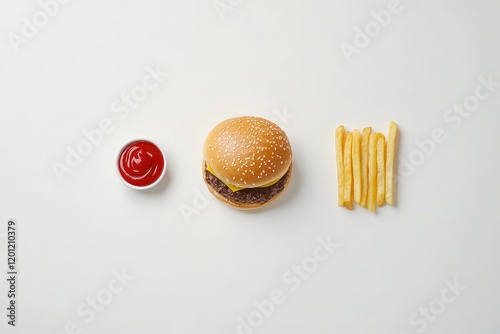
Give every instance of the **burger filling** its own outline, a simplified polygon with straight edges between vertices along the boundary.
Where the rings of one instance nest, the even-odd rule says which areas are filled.
[[[240,188],[236,191],[233,191],[230,187],[215,176],[209,169],[210,168],[207,164],[205,171],[205,179],[208,185],[209,185],[218,193],[230,201],[238,203],[259,204],[267,202],[282,192],[291,174],[289,169],[282,178],[272,182],[272,184],[268,186],[267,184],[261,187],[251,188]]]
[[[234,192],[242,190],[247,188],[239,187],[237,186],[223,181],[221,180],[224,184]],[[269,182],[259,187],[259,188],[263,188],[271,186],[279,181],[281,179],[276,179],[276,180]],[[213,170],[210,165],[207,164],[206,168],[212,175],[216,176],[214,171]]]

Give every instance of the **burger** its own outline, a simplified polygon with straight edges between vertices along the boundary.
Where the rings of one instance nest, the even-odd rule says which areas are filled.
[[[213,128],[205,140],[203,151],[203,176],[208,189],[216,198],[233,207],[246,210],[259,208],[275,200],[287,187],[291,177],[292,167],[292,151],[289,140],[286,134],[278,125],[264,118],[252,116],[243,116],[225,120]]]

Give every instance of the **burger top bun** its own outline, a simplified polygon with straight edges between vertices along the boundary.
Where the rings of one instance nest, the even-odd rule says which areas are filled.
[[[292,161],[292,152],[288,137],[284,131],[274,123],[261,117],[249,116],[243,116],[225,120],[214,127],[207,137],[204,144],[204,159],[221,181],[243,188],[250,188],[259,187],[280,179],[288,170]]]

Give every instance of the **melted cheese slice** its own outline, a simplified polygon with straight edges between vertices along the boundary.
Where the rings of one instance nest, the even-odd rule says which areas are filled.
[[[227,186],[234,192],[244,189],[246,189],[224,182],[222,179],[221,181]],[[267,183],[257,188],[263,188],[271,186],[278,182],[281,179],[277,179],[277,180]],[[213,175],[216,177],[217,177],[212,169],[208,163],[206,169]]]

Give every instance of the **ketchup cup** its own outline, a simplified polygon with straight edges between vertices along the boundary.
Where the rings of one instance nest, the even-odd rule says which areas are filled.
[[[142,190],[151,188],[160,182],[165,173],[166,165],[166,161],[165,156],[161,149],[151,141],[143,139],[139,139],[127,143],[121,150],[118,156],[117,163],[117,169],[119,177],[123,183],[133,189]]]

